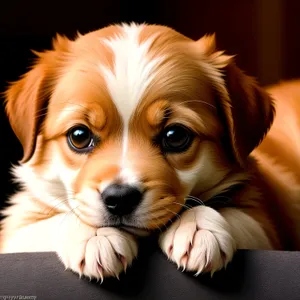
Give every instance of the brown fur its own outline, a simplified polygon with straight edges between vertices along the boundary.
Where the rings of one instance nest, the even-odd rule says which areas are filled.
[[[300,82],[287,82],[264,91],[252,78],[245,75],[235,64],[233,58],[216,49],[214,36],[206,36],[195,42],[164,26],[149,26],[143,29],[139,37],[140,44],[154,36],[146,58],[153,60],[159,57],[166,57],[156,66],[159,71],[142,96],[129,121],[128,152],[127,160],[136,172],[144,190],[153,192],[140,218],[147,230],[161,228],[181,210],[189,193],[205,201],[226,191],[238,183],[244,186],[232,196],[233,205],[254,219],[263,229],[274,249],[300,249],[299,219],[300,187],[300,103]],[[54,158],[58,161],[56,167],[63,167],[73,174],[77,172],[71,187],[79,207],[77,213],[83,223],[96,228],[108,225],[107,220],[98,220],[93,214],[99,211],[98,203],[81,195],[86,188],[98,194],[99,185],[109,181],[122,182],[118,161],[122,151],[123,122],[98,65],[114,70],[115,56],[105,43],[100,42],[102,38],[112,38],[123,35],[121,27],[110,27],[78,37],[74,42],[58,36],[55,41],[53,50],[40,54],[36,64],[22,79],[11,85],[6,94],[7,112],[13,129],[23,146],[24,152],[22,163],[28,163],[41,178],[54,166]],[[195,133],[194,141],[187,151],[177,154],[162,154],[158,146],[153,143],[153,138],[166,126],[175,123],[184,124]],[[65,135],[69,128],[77,124],[85,124],[100,138],[100,144],[88,155],[77,155],[67,145]],[[33,223],[50,218],[62,212],[58,207],[41,216],[35,212],[25,218]],[[8,218],[4,222],[2,236],[9,235],[14,207],[22,207],[19,203],[7,211]],[[197,164],[206,168],[197,170],[198,181],[192,187],[189,179],[182,180]],[[53,204],[34,199],[37,209],[51,209]]]

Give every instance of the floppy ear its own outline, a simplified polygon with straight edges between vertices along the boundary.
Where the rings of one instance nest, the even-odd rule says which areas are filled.
[[[45,115],[48,102],[56,77],[58,65],[61,60],[60,56],[62,52],[66,50],[68,41],[65,37],[57,36],[53,43],[54,50],[49,51],[42,53],[35,53],[39,56],[36,62],[29,72],[28,72],[19,80],[11,84],[5,94],[6,110],[12,129],[21,143],[23,148],[23,157],[21,161],[23,163],[28,161],[31,157],[35,149],[36,140],[42,120]]]
[[[267,92],[259,86],[254,79],[246,75],[236,66],[233,61],[224,68],[226,87],[229,95],[225,97],[221,95],[220,100],[220,106],[224,114],[228,129],[233,152],[238,162],[242,165],[250,153],[260,144],[272,125],[275,114],[275,108],[273,102],[273,100]]]
[[[214,87],[217,93],[217,105],[219,106],[220,112],[225,122],[232,152],[234,157],[238,163],[242,166],[248,156],[260,143],[270,128],[272,124],[275,112],[273,101],[268,93],[258,85],[254,79],[244,74],[236,65],[232,56],[227,56],[221,51],[215,51],[215,36],[207,36],[197,41],[198,45],[207,58],[208,62],[212,67],[212,72],[208,75],[213,82]]]

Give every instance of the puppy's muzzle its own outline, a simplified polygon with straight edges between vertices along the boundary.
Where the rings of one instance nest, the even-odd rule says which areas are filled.
[[[131,214],[134,211],[141,201],[143,196],[142,192],[135,187],[125,184],[111,184],[101,193],[101,197],[108,211],[112,214],[118,216],[123,216]]]

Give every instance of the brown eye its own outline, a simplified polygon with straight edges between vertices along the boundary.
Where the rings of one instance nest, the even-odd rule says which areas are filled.
[[[77,125],[79,126],[72,127],[69,131],[67,135],[67,137],[68,143],[71,149],[81,153],[90,152],[94,147],[95,143],[94,139],[95,139],[92,133],[86,126],[82,125]]]
[[[161,143],[161,147],[163,152],[168,153],[180,153],[185,151],[191,146],[193,139],[194,136],[191,130],[190,130],[186,127],[180,124],[174,124],[165,128],[162,134]]]

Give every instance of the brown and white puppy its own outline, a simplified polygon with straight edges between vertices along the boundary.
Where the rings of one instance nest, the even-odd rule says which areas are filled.
[[[194,41],[165,26],[124,24],[112,26],[77,37],[74,41],[58,36],[53,44],[53,50],[40,53],[34,66],[23,78],[11,85],[6,94],[6,109],[12,127],[23,146],[24,156],[19,166],[14,167],[14,175],[24,188],[9,200],[11,206],[5,210],[1,230],[1,252],[56,251],[65,266],[81,275],[102,279],[108,276],[118,276],[137,255],[138,246],[135,236],[159,229],[164,230],[159,239],[162,250],[179,266],[197,273],[218,271],[231,260],[236,249],[300,249],[299,223],[300,181],[299,104],[284,98],[273,128],[259,148],[253,152],[268,132],[274,117],[274,104],[268,93],[238,69],[232,58],[215,49],[214,36],[207,36]],[[217,210],[204,204],[188,209],[165,230],[165,225],[185,207],[187,199],[206,202],[230,198],[230,203]]]

